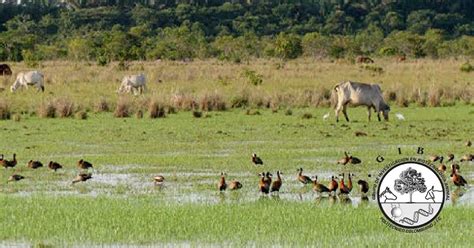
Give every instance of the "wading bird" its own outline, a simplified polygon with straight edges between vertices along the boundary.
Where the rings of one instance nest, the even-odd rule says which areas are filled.
[[[23,179],[26,177],[16,174],[11,175],[8,179],[8,182],[13,181],[18,181]]]
[[[29,161],[27,166],[30,168],[35,169],[42,167],[43,167],[43,164],[39,161],[35,161],[31,160]]]
[[[314,175],[313,187],[313,191],[319,193],[319,194],[326,193],[324,192],[330,193],[330,191],[327,187],[322,184],[318,183],[318,179],[317,174],[315,177]]]
[[[256,165],[263,165],[263,163],[262,159],[257,156],[257,154],[253,153],[252,156],[252,162]]]
[[[454,185],[459,186],[457,187],[466,186],[469,184],[467,182],[461,175],[457,174],[457,171],[454,165],[452,165],[451,168],[451,179]]]
[[[11,167],[15,167],[17,163],[16,156],[15,152],[13,155],[13,160],[8,161],[10,160],[3,159],[3,154],[2,156],[2,160],[0,160],[0,165],[4,167],[5,168]]]
[[[81,173],[77,175],[72,182],[72,184],[74,184],[78,182],[85,181],[86,181],[92,178],[92,173]]]
[[[93,168],[93,165],[90,163],[82,159],[78,161],[77,166],[82,169],[86,169]]]
[[[277,179],[273,181],[272,185],[271,186],[271,192],[279,192],[280,188],[281,188],[282,184],[281,174],[284,174],[279,171],[277,171]]]
[[[52,170],[57,171],[58,169],[62,169],[63,167],[63,166],[56,162],[50,161],[48,165],[48,168]]]
[[[307,184],[311,183],[312,182],[311,178],[307,176],[302,174],[304,169],[300,168],[296,171],[298,171],[297,178],[298,181],[306,185]]]
[[[227,185],[225,179],[226,174],[223,172],[221,172],[221,176],[218,184],[218,190],[221,191],[225,191],[227,187]]]

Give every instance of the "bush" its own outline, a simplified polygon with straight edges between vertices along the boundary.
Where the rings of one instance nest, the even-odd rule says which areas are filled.
[[[206,93],[201,97],[200,102],[200,109],[203,111],[225,111],[226,109],[226,104],[222,97],[217,93],[210,94]]]
[[[309,119],[313,118],[312,114],[310,113],[305,113],[302,115],[302,119]]]
[[[117,105],[114,112],[114,117],[121,118],[125,118],[130,116],[130,103],[125,99],[119,99],[117,103]]]
[[[62,118],[70,117],[73,115],[74,111],[74,103],[67,99],[57,99],[55,103],[57,115],[58,116]]]
[[[79,120],[86,120],[88,117],[87,112],[82,110],[75,113],[75,118]]]
[[[95,111],[96,113],[103,112],[109,112],[110,110],[109,104],[105,98],[101,98],[95,105]]]
[[[13,116],[13,120],[17,122],[21,121],[21,115],[19,114],[14,114]]]
[[[468,73],[472,71],[474,71],[474,66],[472,66],[469,62],[465,62],[467,63],[462,64],[460,68],[461,71],[464,72],[468,72]]]
[[[290,108],[286,109],[285,114],[285,115],[290,116],[294,113],[292,111]]]
[[[1,102],[0,100],[0,120],[5,120],[10,119],[11,115],[10,109],[8,104],[7,102],[2,100]]]
[[[37,113],[39,117],[44,118],[55,118],[56,114],[56,108],[54,103],[50,101],[49,102],[43,103],[40,105],[38,107]]]
[[[156,118],[162,118],[166,117],[166,113],[163,104],[160,103],[156,101],[152,101],[149,105],[149,117],[153,119]]]
[[[281,33],[276,37],[275,44],[275,55],[283,59],[294,59],[301,55],[303,51],[303,49],[301,43],[301,38],[297,35],[293,34],[289,34]]]
[[[138,119],[142,119],[144,115],[143,111],[142,110],[138,110],[136,114],[136,118]]]
[[[259,74],[252,70],[248,69],[244,69],[242,76],[246,78],[248,83],[256,86],[261,85],[263,82],[263,76],[260,74]]]
[[[201,118],[202,116],[202,112],[198,111],[193,111],[193,117],[197,118]]]
[[[249,100],[249,96],[248,92],[244,91],[243,91],[238,95],[234,96],[231,100],[231,107],[234,108],[243,108],[249,106],[250,101]]]

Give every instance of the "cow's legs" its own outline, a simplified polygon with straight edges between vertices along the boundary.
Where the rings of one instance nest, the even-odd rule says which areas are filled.
[[[338,101],[338,103],[335,110],[336,122],[339,122],[339,114],[342,109],[342,103],[339,103]]]
[[[344,115],[347,122],[349,122],[349,119],[347,113],[347,103],[343,105],[342,111]]]
[[[380,112],[380,108],[374,106],[374,110],[377,114],[378,121],[380,122],[381,121],[380,114],[381,110]]]
[[[371,106],[369,106],[368,109],[368,120],[370,123],[371,119]]]

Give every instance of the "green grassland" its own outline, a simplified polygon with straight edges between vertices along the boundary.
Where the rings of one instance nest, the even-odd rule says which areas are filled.
[[[0,151],[10,157],[13,152],[17,152],[19,163],[15,169],[0,169],[0,241],[0,245],[23,244],[81,245],[100,244],[189,245],[195,244],[224,245],[346,246],[468,246],[474,242],[472,235],[474,210],[471,189],[458,190],[450,183],[453,202],[449,202],[441,215],[441,221],[431,229],[417,234],[406,234],[392,230],[380,221],[381,214],[372,200],[368,203],[361,201],[359,191],[355,188],[349,202],[338,199],[318,198],[312,192],[310,187],[303,187],[295,180],[296,168],[303,167],[306,174],[319,176],[320,181],[327,183],[331,175],[350,172],[372,183],[374,177],[368,178],[367,174],[375,174],[386,164],[375,162],[375,156],[382,155],[388,161],[405,156],[420,156],[425,158],[429,155],[455,153],[457,161],[462,154],[473,153],[473,148],[464,146],[465,141],[473,139],[474,111],[471,105],[459,103],[449,107],[426,108],[411,106],[405,109],[393,106],[390,122],[367,121],[365,108],[349,109],[350,123],[343,121],[336,124],[332,110],[325,108],[294,108],[291,115],[286,115],[284,109],[277,112],[260,109],[259,114],[247,115],[245,110],[234,109],[223,112],[210,112],[201,118],[194,118],[190,112],[179,112],[160,119],[113,118],[111,113],[90,114],[87,120],[67,118],[44,119],[24,113],[19,121],[8,120],[0,121],[1,142]],[[258,173],[264,171],[283,171],[284,184],[279,196],[261,197],[257,189]],[[78,172],[75,163],[81,158],[93,162],[93,180],[72,185],[71,181]],[[240,192],[218,193],[216,187],[221,170],[228,174],[227,180],[238,179],[245,185]],[[66,168],[55,173],[44,168],[36,170],[28,169],[25,164],[31,159],[39,160],[46,164],[50,159],[62,163]],[[345,150],[362,159],[363,164],[346,166],[335,164]],[[473,163],[461,163],[461,173],[472,185]],[[264,167],[255,168],[249,157],[255,151],[265,162]],[[162,174],[167,180],[163,187],[153,186],[152,176]],[[27,179],[7,184],[7,178],[13,173],[24,175]],[[393,114],[401,112],[407,121],[398,121]],[[426,154],[416,155],[417,146],[423,146]],[[322,115],[331,111],[330,119],[323,122]],[[367,136],[355,136],[356,131],[366,132]],[[306,113],[310,113],[314,118],[301,118]],[[402,148],[402,155],[398,155],[398,147]]]

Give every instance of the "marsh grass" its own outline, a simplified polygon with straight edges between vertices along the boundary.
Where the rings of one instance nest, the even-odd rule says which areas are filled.
[[[114,117],[121,118],[131,117],[129,116],[133,113],[131,113],[131,104],[129,100],[125,98],[120,98],[117,103],[116,106],[114,113]]]
[[[395,231],[383,224],[380,219],[380,211],[374,206],[362,206],[357,208],[341,205],[332,206],[327,203],[308,202],[304,203],[284,201],[265,197],[253,203],[239,204],[198,205],[194,204],[170,205],[161,203],[152,197],[133,197],[128,199],[99,197],[95,198],[71,197],[56,198],[52,197],[33,197],[26,199],[8,196],[0,196],[4,208],[0,215],[0,240],[26,240],[53,245],[79,244],[83,245],[102,244],[152,244],[158,241],[162,244],[178,245],[183,244],[225,244],[233,246],[251,245],[264,246],[284,245],[289,246],[331,246],[336,243],[342,246],[360,247],[369,246],[378,246],[389,243],[404,246],[413,245],[413,240],[420,239],[426,245],[465,247],[474,240],[470,232],[473,224],[468,221],[474,210],[468,207],[446,208],[442,214],[442,221],[432,228],[420,233],[410,234]]]
[[[302,167],[309,175],[320,175],[322,183],[329,183],[328,175],[351,172],[373,184],[375,178],[366,178],[367,174],[376,174],[384,167],[374,159],[381,153],[388,162],[406,155],[425,158],[430,154],[454,153],[457,158],[473,149],[464,145],[466,138],[472,133],[474,112],[471,106],[457,105],[443,108],[393,107],[391,111],[404,113],[406,121],[399,121],[394,118],[389,122],[367,121],[366,108],[349,108],[350,123],[343,121],[336,125],[333,114],[327,122],[320,119],[330,108],[293,108],[293,115],[285,115],[284,111],[272,115],[270,109],[258,109],[261,115],[246,116],[246,110],[234,109],[224,112],[212,112],[212,118],[194,119],[190,112],[179,112],[157,122],[148,118],[118,120],[108,113],[92,114],[84,122],[68,118],[41,119],[35,116],[28,117],[17,123],[12,120],[0,121],[3,139],[10,142],[0,142],[0,149],[9,159],[14,151],[18,154],[18,164],[15,170],[0,170],[0,242],[25,242],[32,245],[39,243],[61,246],[104,244],[119,245],[153,245],[159,242],[172,245],[213,244],[240,246],[334,246],[382,246],[388,243],[407,246],[413,245],[414,238],[422,240],[426,246],[467,246],[473,242],[471,217],[473,213],[472,201],[468,199],[472,191],[465,190],[457,205],[450,202],[442,213],[442,220],[433,228],[418,234],[399,233],[383,225],[380,220],[380,213],[371,201],[367,206],[358,204],[351,205],[322,203],[315,198],[310,187],[303,188],[295,179],[296,168]],[[273,197],[260,198],[257,191],[258,173],[263,168],[257,168],[250,162],[250,155],[255,152],[265,161],[265,170],[273,172],[280,170],[284,172],[281,198]],[[244,186],[239,192],[217,193],[215,187],[221,171],[243,182]],[[77,172],[76,161],[81,158],[94,163],[93,179],[85,183],[70,184]],[[61,162],[66,168],[55,173],[46,169],[30,170],[25,165],[29,159]],[[335,164],[346,150],[363,161],[360,165],[342,166]],[[162,189],[153,185],[152,176],[164,173],[167,181]],[[461,173],[472,184],[473,167],[463,162]],[[29,178],[17,183],[5,183],[13,171]],[[300,119],[304,113],[311,113],[314,118],[307,120]],[[424,146],[425,154],[417,154],[417,146]],[[367,137],[354,137],[355,132],[368,133]],[[356,198],[359,194],[355,188],[353,194]],[[203,118],[209,112],[200,112]]]
[[[38,94],[33,89],[21,90],[14,94],[7,91],[0,92],[3,98],[10,103],[12,113],[29,111],[31,106],[44,101],[45,95],[62,96],[67,95],[71,102],[82,105],[86,109],[93,109],[97,112],[107,112],[116,108],[110,104],[117,102],[122,97],[115,93],[121,79],[124,75],[143,72],[148,76],[148,91],[145,98],[158,100],[173,107],[178,111],[191,111],[199,108],[203,111],[219,111],[230,108],[278,108],[323,107],[334,106],[332,91],[335,84],[348,80],[380,84],[388,102],[404,106],[414,105],[423,106],[447,106],[458,103],[472,104],[474,92],[474,73],[459,73],[460,62],[455,60],[415,60],[398,63],[389,60],[377,59],[377,66],[384,68],[382,74],[360,68],[357,64],[304,59],[298,59],[286,62],[284,68],[274,69],[274,60],[254,60],[251,70],[260,76],[264,83],[256,85],[247,83],[242,77],[242,73],[249,69],[247,65],[228,63],[212,60],[183,63],[168,61],[163,61],[158,64],[153,62],[130,62],[129,71],[120,71],[114,63],[101,67],[86,63],[59,61],[43,62],[41,70],[46,76],[46,94]],[[22,63],[11,63],[17,72],[37,68],[30,68]],[[143,101],[130,101],[130,109],[136,110],[142,108]],[[13,79],[7,78],[5,82],[7,88]],[[143,96],[130,96],[141,100]],[[219,83],[224,78],[225,84]]]

